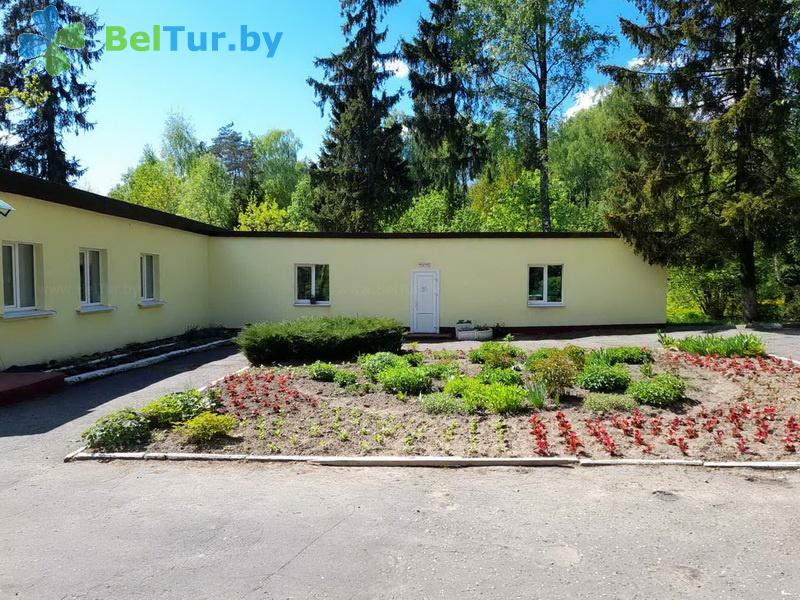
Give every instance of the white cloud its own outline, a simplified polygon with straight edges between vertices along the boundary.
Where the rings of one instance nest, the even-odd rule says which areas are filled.
[[[639,69],[647,64],[647,59],[641,56],[637,56],[628,61],[627,68],[632,69]]]
[[[22,138],[17,135],[9,133],[8,130],[0,129],[0,143],[9,146],[14,146],[18,144],[22,141]]]
[[[406,78],[409,74],[409,68],[407,64],[403,61],[399,59],[395,59],[384,62],[384,68],[388,71],[392,71],[395,77],[402,78]]]
[[[579,112],[595,105],[610,92],[605,88],[593,88],[591,87],[583,91],[576,93],[574,99],[574,104],[567,109],[564,114],[566,119],[572,118],[574,116]]]

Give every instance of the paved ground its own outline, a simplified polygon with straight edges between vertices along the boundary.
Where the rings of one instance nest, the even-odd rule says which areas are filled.
[[[0,598],[50,599],[365,598],[800,598],[800,473],[719,472],[684,469],[486,469],[464,470],[334,469],[318,467],[151,463],[62,463],[62,456],[78,444],[80,432],[96,417],[120,406],[141,404],[165,392],[199,386],[245,364],[231,349],[221,349],[79,386],[35,402],[0,408]]]

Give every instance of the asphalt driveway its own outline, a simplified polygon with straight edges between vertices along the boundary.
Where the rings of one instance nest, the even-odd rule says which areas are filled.
[[[679,468],[403,470],[221,464],[90,462],[63,464],[62,456],[78,445],[80,432],[98,416],[123,405],[139,405],[163,393],[204,384],[246,364],[232,349],[220,349],[72,388],[32,403],[0,407],[0,598],[50,599],[208,598],[800,598],[800,473],[722,472]]]

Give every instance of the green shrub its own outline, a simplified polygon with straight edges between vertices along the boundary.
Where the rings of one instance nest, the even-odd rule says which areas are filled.
[[[357,376],[354,372],[346,370],[341,369],[336,371],[333,380],[336,383],[341,387],[347,387],[356,384],[357,380]]]
[[[643,364],[652,361],[652,354],[648,349],[644,348],[629,346],[624,347],[614,347],[597,350],[590,352],[586,362],[601,362],[609,365],[613,365],[621,363],[628,364]]]
[[[432,388],[432,378],[425,368],[421,367],[411,367],[406,365],[402,366],[389,367],[378,374],[378,381],[385,392],[396,393],[402,393],[408,395],[417,395],[430,392]]]
[[[365,377],[372,381],[377,381],[378,375],[384,370],[393,367],[410,366],[405,357],[389,352],[378,352],[378,353],[362,355],[358,357],[358,363],[361,367]]]
[[[148,419],[133,409],[129,408],[125,408],[113,412],[99,419],[81,435],[87,445],[93,448],[112,450],[122,450],[148,441],[150,436],[150,428]]]
[[[458,376],[463,373],[456,363],[442,363],[438,363],[425,365],[423,367],[433,379],[438,379],[440,380]]]
[[[209,412],[204,412],[180,425],[176,429],[186,436],[188,440],[194,443],[200,443],[209,441],[215,438],[230,434],[237,425],[237,421],[232,415],[225,415]]]
[[[577,373],[577,369],[574,362],[564,350],[553,350],[546,357],[528,364],[534,380],[543,384],[547,390],[548,395],[557,401],[573,383]]]
[[[447,362],[455,361],[459,358],[459,354],[457,351],[449,350],[437,350],[431,352],[431,357],[433,360]]]
[[[471,377],[456,377],[445,384],[443,391],[447,394],[455,396],[462,397],[469,395],[471,391],[476,390],[480,391],[485,384],[482,384],[477,378]]]
[[[627,388],[631,381],[630,375],[627,369],[622,365],[611,365],[601,362],[592,362],[590,361],[576,379],[576,384],[580,387],[589,391],[602,392],[612,392],[623,391]]]
[[[402,355],[408,364],[415,367],[421,366],[424,362],[424,354],[420,352],[416,351],[414,352],[408,352]]]
[[[259,365],[285,360],[317,359],[334,360],[349,360],[360,354],[384,351],[398,352],[401,348],[404,331],[403,325],[394,319],[339,317],[316,317],[276,323],[262,323],[249,326],[237,338],[237,343],[252,364]]]
[[[308,374],[310,378],[317,381],[330,382],[334,381],[338,369],[332,364],[320,361],[317,361],[308,367]]]
[[[526,361],[526,367],[530,370],[535,368],[536,363],[542,360],[550,358],[553,354],[565,354],[574,363],[577,370],[579,371],[583,369],[586,359],[586,352],[584,348],[576,345],[569,345],[563,348],[546,347],[538,349],[529,355]]]
[[[507,385],[499,383],[494,383],[483,386],[482,394],[482,404],[487,411],[498,414],[503,414],[517,412],[524,410],[528,407],[528,393],[526,389],[516,385]]]
[[[442,392],[435,393],[421,396],[421,404],[424,411],[431,414],[469,414],[470,412],[464,402],[463,398],[456,397]]]
[[[766,351],[764,344],[760,337],[754,334],[738,334],[731,337],[727,337],[711,334],[696,336],[689,336],[679,340],[660,333],[659,338],[660,343],[666,347],[673,347],[683,352],[698,355],[714,355],[724,357],[755,357],[764,355]]]
[[[152,427],[159,427],[168,428],[176,424],[199,415],[200,413],[213,410],[220,405],[214,393],[200,393],[196,389],[164,396],[144,406],[140,412],[147,419]]]
[[[508,343],[502,342],[484,342],[478,347],[470,351],[468,355],[470,360],[474,363],[484,364],[492,367],[507,368],[513,366],[519,358],[524,357],[525,353],[519,348]]]
[[[478,380],[485,384],[500,383],[507,385],[515,385],[520,386],[524,383],[521,374],[513,369],[509,368],[505,368],[489,367],[485,365],[478,376]]]
[[[685,382],[678,376],[671,374],[660,374],[648,379],[641,380],[633,383],[628,387],[627,394],[631,396],[640,403],[660,407],[670,405],[682,399],[685,389]]]
[[[583,401],[583,408],[595,412],[630,411],[637,407],[637,403],[635,399],[628,395],[621,394],[599,393],[594,392],[587,395]]]

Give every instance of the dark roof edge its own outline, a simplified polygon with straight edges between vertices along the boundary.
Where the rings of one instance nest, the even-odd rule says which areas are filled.
[[[204,235],[225,234],[226,230],[218,227],[157,210],[113,199],[108,197],[7,170],[0,168],[0,192],[24,196],[103,214]]]
[[[161,226],[193,233],[217,237],[254,238],[311,238],[352,239],[457,239],[461,238],[478,239],[526,238],[530,239],[545,238],[616,238],[616,234],[605,232],[456,232],[426,233],[392,233],[374,232],[370,233],[304,232],[254,232],[232,231],[161,211],[117,200],[97,194],[4,169],[0,169],[0,192],[20,195],[107,215]]]

